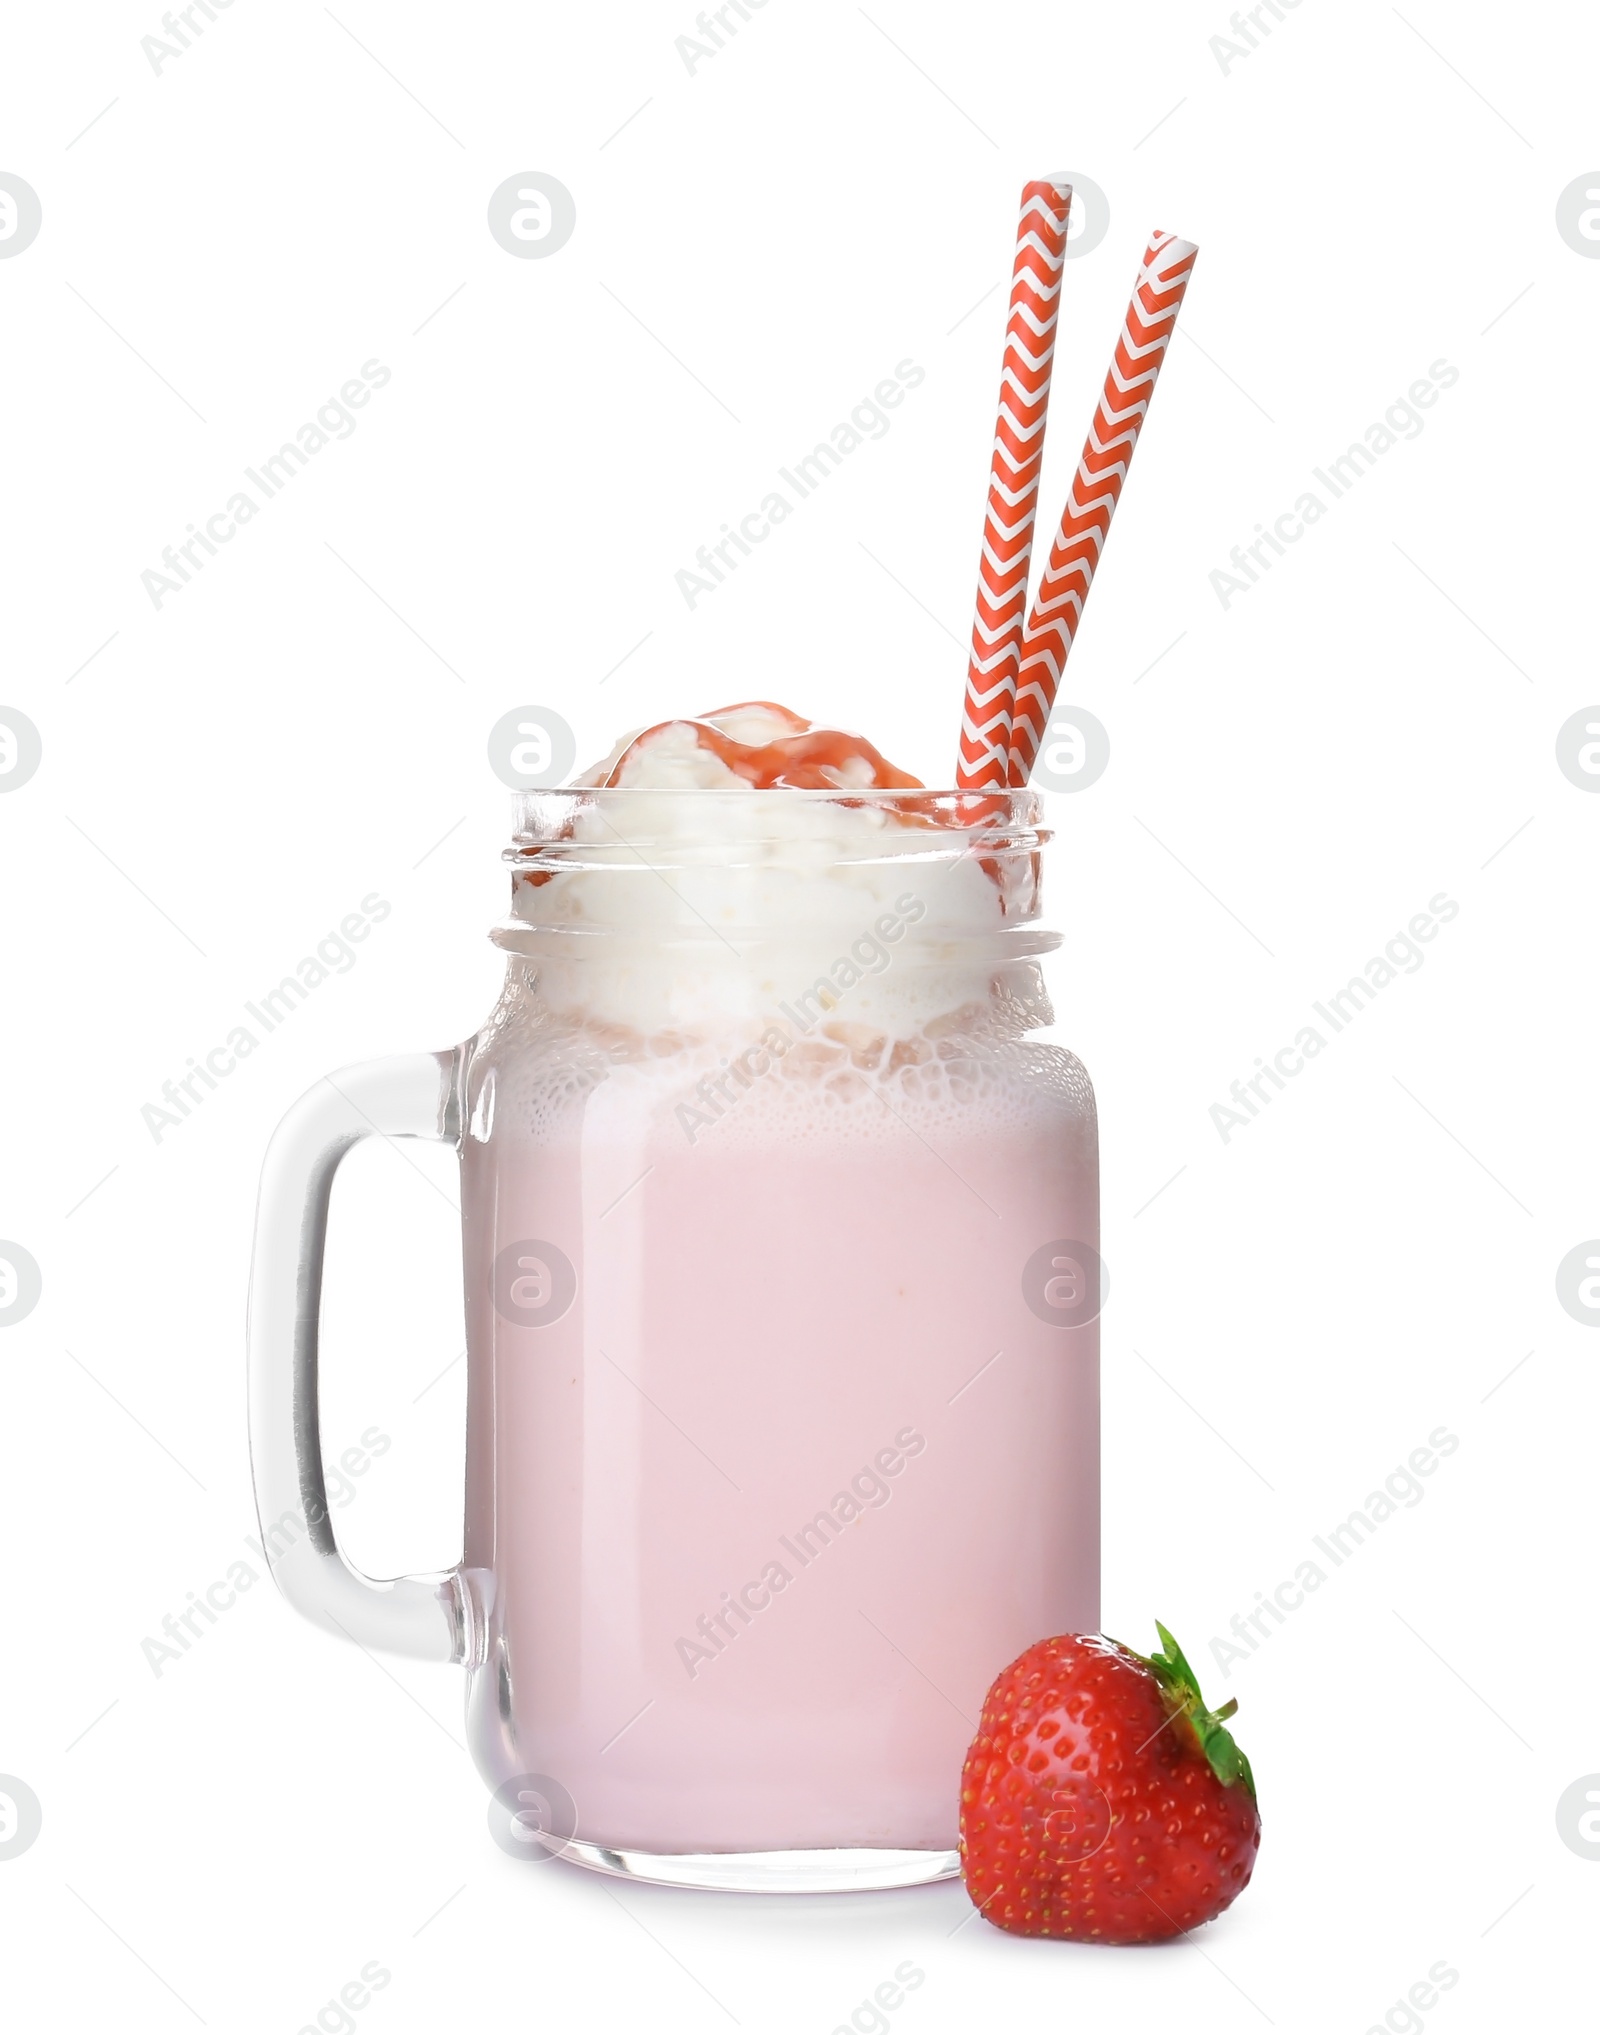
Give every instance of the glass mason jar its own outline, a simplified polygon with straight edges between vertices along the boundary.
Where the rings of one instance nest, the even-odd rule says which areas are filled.
[[[1098,1175],[1094,1096],[1079,1060],[1040,1035],[1052,1021],[1039,959],[1060,942],[1038,924],[1042,846],[1038,794],[603,790],[532,793],[519,800],[502,998],[481,1031],[455,1050],[348,1069],[312,1089],[276,1133],[265,1167],[252,1282],[252,1449],[265,1548],[292,1603],[360,1643],[465,1664],[470,1746],[506,1815],[508,1848],[665,1883],[747,1889],[887,1888],[956,1873],[959,1775],[986,1688],[1001,1668],[1041,1636],[1098,1627]],[[469,1380],[464,1559],[449,1575],[372,1583],[340,1556],[327,1507],[317,1417],[317,1327],[325,1212],[338,1159],[370,1133],[443,1139],[460,1152]]]

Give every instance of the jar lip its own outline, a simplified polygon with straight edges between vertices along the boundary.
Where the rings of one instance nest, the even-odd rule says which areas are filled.
[[[666,833],[685,840],[684,824],[698,806],[707,814],[706,839],[753,843],[767,838],[761,815],[838,812],[878,814],[903,823],[902,841],[908,851],[928,848],[941,839],[968,849],[979,839],[1000,852],[1038,847],[1052,837],[1043,825],[1043,794],[1029,787],[992,791],[930,788],[900,789],[859,788],[571,786],[521,791],[513,795],[513,846],[509,856],[574,845],[576,824],[587,814],[615,823],[619,838],[647,814],[670,819],[666,829],[647,829],[635,839]]]
[[[756,789],[676,787],[665,795],[640,787],[572,787],[518,795],[516,832],[502,856],[512,873],[512,920],[541,926],[646,924],[656,937],[697,924],[719,938],[734,923],[746,929],[838,927],[867,912],[870,922],[920,872],[968,870],[952,893],[940,893],[923,934],[927,938],[1033,921],[1037,914],[1043,849],[1053,836],[1041,822],[1043,796],[1027,788],[1007,792]]]

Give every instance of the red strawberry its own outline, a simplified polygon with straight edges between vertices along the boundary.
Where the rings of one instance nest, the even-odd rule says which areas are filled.
[[[1250,1765],[1222,1721],[1238,1707],[1232,1700],[1214,1714],[1204,1704],[1193,1672],[1173,1637],[1158,1624],[1165,1651],[1146,1659],[1100,1634],[1066,1635],[1037,1643],[1003,1671],[989,1691],[963,1773],[960,1822],[963,1875],[970,1897],[989,1921],[1010,1932],[1116,1944],[1150,1942],[1174,1936],[1216,1917],[1248,1883],[1259,1847],[1260,1822]]]

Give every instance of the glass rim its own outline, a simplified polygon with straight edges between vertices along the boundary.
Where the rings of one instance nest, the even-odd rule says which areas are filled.
[[[572,953],[574,933],[630,931],[630,922],[593,903],[569,912],[567,883],[599,878],[612,901],[660,883],[675,894],[680,880],[710,881],[715,903],[678,894],[651,923],[652,938],[717,939],[737,923],[744,942],[791,938],[799,931],[845,922],[886,877],[953,869],[970,860],[994,884],[997,926],[969,924],[970,903],[950,924],[938,899],[918,937],[918,946],[998,931],[1008,945],[1038,917],[1043,851],[1055,836],[1042,822],[1043,797],[1028,786],[1000,791],[850,788],[669,787],[666,796],[645,787],[571,786],[516,794],[516,830],[501,855],[512,876],[512,914],[493,937],[527,953],[546,938]],[[795,883],[819,886],[792,925],[790,903]],[[747,886],[771,883],[780,889],[762,902]]]
[[[968,852],[979,841],[1001,854],[1037,850],[1054,837],[1044,823],[1043,794],[1030,787],[991,791],[921,788],[868,788],[567,786],[514,792],[511,860],[551,852],[558,856],[638,840],[683,848],[722,844],[730,848],[791,838],[769,835],[761,816],[827,810],[870,812],[905,822],[897,832],[839,842],[845,859],[855,859],[864,851],[914,854],[936,852],[940,843]],[[587,813],[614,824],[615,844],[579,838],[574,824]],[[698,810],[707,816],[704,833],[683,825]],[[661,829],[644,824],[651,816],[670,814],[672,824]]]

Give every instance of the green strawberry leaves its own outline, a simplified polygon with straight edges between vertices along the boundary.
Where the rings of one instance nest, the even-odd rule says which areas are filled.
[[[1237,1699],[1231,1699],[1215,1713],[1206,1706],[1193,1670],[1172,1634],[1157,1621],[1157,1628],[1164,1650],[1148,1657],[1139,1656],[1152,1671],[1174,1717],[1182,1716],[1219,1781],[1227,1787],[1242,1783],[1254,1802],[1256,1791],[1250,1764],[1224,1722],[1237,1711]]]

